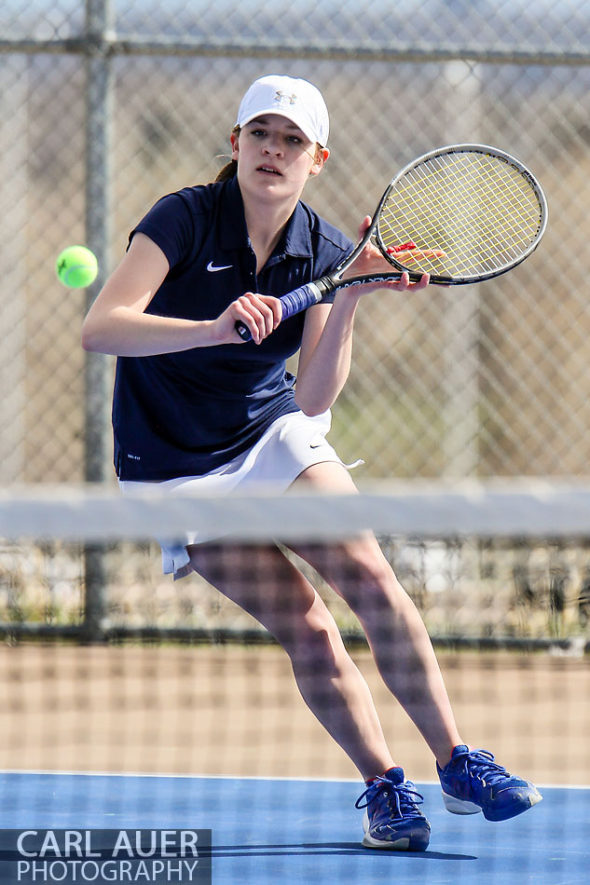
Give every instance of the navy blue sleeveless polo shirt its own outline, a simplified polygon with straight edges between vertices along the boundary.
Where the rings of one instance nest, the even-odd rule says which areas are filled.
[[[294,378],[286,369],[285,361],[301,347],[304,313],[286,320],[261,345],[250,343],[191,349],[183,352],[145,357],[118,357],[113,404],[116,473],[123,480],[155,481],[207,473],[250,448],[278,416],[298,410],[294,400]],[[246,290],[279,296],[334,269],[352,249],[352,242],[303,203],[299,202],[276,249],[257,277],[255,255],[249,243],[242,200],[236,178],[226,182],[186,188],[159,200],[131,233],[142,232],[163,250],[171,269],[146,310],[150,314],[200,320],[213,319]]]

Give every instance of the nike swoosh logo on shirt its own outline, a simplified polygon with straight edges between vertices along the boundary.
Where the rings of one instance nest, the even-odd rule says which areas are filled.
[[[233,267],[233,265],[217,266],[214,265],[212,261],[210,261],[207,266],[207,271],[211,272],[215,272],[224,270],[229,269]]]

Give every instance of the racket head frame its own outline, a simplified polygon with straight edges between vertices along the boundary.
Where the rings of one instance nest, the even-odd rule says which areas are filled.
[[[379,225],[381,214],[392,192],[400,182],[417,168],[438,158],[446,155],[472,152],[482,154],[505,163],[517,171],[527,183],[537,201],[539,213],[539,219],[537,228],[527,247],[521,250],[516,257],[489,271],[457,276],[438,274],[430,272],[430,283],[450,286],[472,284],[497,277],[517,266],[530,256],[539,244],[546,230],[548,218],[548,210],[546,197],[539,183],[529,168],[516,158],[502,150],[488,145],[473,143],[459,143],[436,148],[411,161],[396,174],[383,194],[375,211],[370,229],[351,255],[356,258],[369,239],[373,241],[385,258],[400,272],[408,272],[411,279],[419,279],[423,273],[429,273],[428,267],[416,269],[396,259],[395,254],[390,252],[383,240]],[[437,243],[430,243],[430,248],[436,248]],[[412,239],[411,230],[406,238]]]

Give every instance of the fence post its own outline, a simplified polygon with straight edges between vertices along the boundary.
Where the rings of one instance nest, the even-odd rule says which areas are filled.
[[[0,481],[3,485],[13,482],[25,480],[25,450],[27,382],[26,373],[26,324],[27,312],[25,288],[27,251],[26,226],[27,222],[28,156],[28,122],[29,58],[16,56],[8,62],[4,58],[0,67],[0,119],[6,122],[0,135],[0,172],[2,183],[0,198],[0,239],[2,246],[0,257],[0,327],[3,331],[2,340],[2,360],[0,364]]]
[[[87,309],[91,304],[104,282],[108,260],[110,208],[110,142],[112,90],[111,60],[109,55],[107,38],[111,20],[111,0],[86,0],[86,91],[85,220],[86,242],[97,256],[99,268],[98,280],[87,290]],[[89,483],[105,483],[110,472],[109,453],[110,425],[109,416],[110,358],[102,354],[87,353],[85,365],[85,480]],[[101,545],[87,544],[84,549],[85,601],[83,632],[88,642],[101,639],[106,606],[106,566],[104,549]]]

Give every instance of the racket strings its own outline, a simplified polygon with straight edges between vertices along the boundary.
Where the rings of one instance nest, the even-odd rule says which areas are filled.
[[[418,213],[416,188],[406,190],[404,203],[396,201],[395,216],[387,218],[387,225],[391,235],[395,235],[394,221],[399,223],[400,213],[414,224],[420,225],[436,238],[429,244],[434,248],[445,248],[446,264],[450,262],[468,266],[474,260],[496,262],[500,251],[506,248],[518,252],[529,240],[538,225],[523,224],[523,201],[507,204],[504,191],[501,186],[491,190],[488,181],[485,193],[477,180],[469,186],[469,182],[463,181],[460,188],[450,194],[451,200],[449,205],[448,193],[438,190],[432,194],[420,187],[419,196],[422,202]],[[437,223],[432,225],[432,217],[437,218]]]
[[[378,225],[378,233],[385,248],[411,240],[416,244],[417,257],[404,262],[407,269],[455,278],[468,277],[495,272],[518,261],[533,245],[540,230],[542,218],[541,206],[533,185],[521,171],[501,158],[471,151],[443,154],[429,159],[409,171],[392,188],[381,210]],[[424,255],[424,250],[440,250],[444,255]]]
[[[503,252],[507,250],[517,255],[528,242],[537,225],[537,217],[533,226],[522,222],[526,217],[523,200],[506,200],[505,183],[487,179],[483,188],[480,176],[470,172],[471,180],[465,177],[449,191],[450,182],[446,174],[442,185],[440,175],[432,176],[425,186],[423,178],[413,182],[411,187],[405,186],[402,194],[398,194],[394,207],[389,200],[387,215],[384,219],[388,230],[388,235],[395,243],[400,220],[412,223],[412,237],[408,227],[403,228],[405,238],[417,239],[416,233],[420,228],[432,238],[420,244],[424,247],[443,249],[444,259],[436,259],[436,265],[443,264],[450,273],[474,271],[503,262]]]

